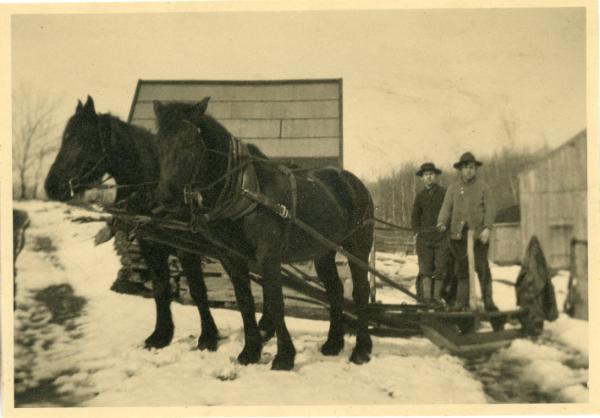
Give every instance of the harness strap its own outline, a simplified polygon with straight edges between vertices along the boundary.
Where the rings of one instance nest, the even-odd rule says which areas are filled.
[[[281,172],[286,175],[289,183],[290,189],[290,194],[288,212],[288,221],[285,225],[283,245],[284,250],[289,248],[289,240],[290,232],[292,224],[291,220],[296,219],[297,205],[297,183],[296,178],[294,174],[287,166],[283,165],[279,165],[278,167]]]

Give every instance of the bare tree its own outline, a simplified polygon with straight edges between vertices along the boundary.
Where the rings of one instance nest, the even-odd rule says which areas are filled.
[[[57,150],[57,139],[55,117],[58,101],[46,92],[34,92],[24,86],[20,86],[13,91],[12,121],[13,141],[13,187],[17,192],[15,198],[28,198],[28,189],[31,190],[30,197],[36,197],[43,174],[47,157]]]

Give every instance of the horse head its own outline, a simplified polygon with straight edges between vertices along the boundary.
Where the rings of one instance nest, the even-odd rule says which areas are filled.
[[[50,199],[62,201],[68,201],[76,194],[84,191],[100,180],[108,168],[107,156],[103,146],[98,128],[98,115],[95,110],[93,99],[89,95],[84,106],[79,100],[74,114],[68,121],[63,134],[60,149],[47,175],[45,182],[45,190]]]
[[[160,167],[160,175],[156,195],[165,210],[172,211],[181,206],[184,201],[184,192],[186,185],[201,188],[210,182],[211,157],[209,141],[202,134],[202,122],[208,103],[208,97],[199,102],[194,104],[176,102],[165,104],[158,101],[154,101],[154,108],[158,130],[157,139]]]

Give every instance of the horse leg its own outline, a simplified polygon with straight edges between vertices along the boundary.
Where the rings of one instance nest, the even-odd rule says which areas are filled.
[[[149,267],[152,280],[154,296],[156,308],[156,320],[154,332],[145,340],[145,348],[161,348],[167,346],[171,342],[174,332],[174,326],[170,309],[171,295],[171,291],[169,281],[168,252],[164,249],[151,245],[147,245],[140,241],[141,252]]]
[[[370,354],[372,350],[372,341],[368,329],[368,317],[367,313],[369,294],[368,274],[366,270],[360,267],[355,263],[349,260],[349,265],[351,272],[353,283],[353,298],[357,308],[357,326],[356,345],[349,360],[356,364],[362,364],[370,361]],[[366,265],[368,262],[370,248],[366,248],[366,245],[355,245],[353,249],[348,249],[348,251],[360,258]]]
[[[238,362],[243,365],[256,363],[260,360],[263,344],[256,320],[254,301],[250,285],[248,264],[244,261],[223,258],[221,261],[224,268],[232,280],[237,304],[240,310],[242,317],[244,329],[245,343],[243,350],[238,356]]]
[[[261,272],[264,280],[264,297],[268,302],[269,311],[274,324],[277,338],[277,353],[272,363],[272,370],[289,370],[293,369],[296,351],[285,323],[284,316],[284,308],[281,275],[281,263],[280,252],[277,246],[274,247],[270,244],[264,246],[257,251],[257,259],[261,268]]]
[[[314,260],[315,267],[318,277],[324,282],[330,306],[330,325],[327,339],[325,343],[321,348],[322,355],[338,355],[344,347],[344,332],[345,334],[343,319],[343,286],[339,278],[336,264],[335,263],[336,252],[332,251],[319,258]]]
[[[218,331],[215,323],[210,311],[209,302],[207,294],[207,288],[204,280],[201,261],[199,257],[188,253],[180,253],[179,256],[182,266],[184,274],[187,279],[191,295],[199,311],[201,323],[201,334],[198,340],[198,349],[203,350],[216,351],[218,342]]]
[[[274,336],[275,332],[275,328],[274,324],[273,319],[270,314],[271,310],[268,305],[268,298],[263,294],[263,312],[259,321],[258,325],[262,338],[263,342],[267,342]]]

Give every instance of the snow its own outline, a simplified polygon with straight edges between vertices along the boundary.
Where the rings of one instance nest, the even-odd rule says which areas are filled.
[[[50,381],[57,392],[53,398],[24,401],[20,406],[56,405],[67,401],[76,406],[282,405],[484,403],[490,400],[480,379],[466,367],[464,360],[450,355],[423,338],[373,338],[374,346],[371,362],[359,367],[347,361],[355,341],[348,335],[343,353],[336,357],[323,357],[319,350],[327,335],[328,322],[286,318],[297,351],[296,364],[292,372],[271,372],[270,363],[276,352],[275,340],[266,344],[260,364],[241,366],[235,360],[243,345],[243,330],[239,312],[213,308],[221,338],[217,352],[203,352],[195,349],[199,331],[199,319],[196,307],[173,304],[172,309],[176,328],[172,344],[161,350],[143,350],[143,341],[153,329],[155,317],[154,302],[140,297],[117,294],[109,290],[120,266],[111,242],[95,247],[93,238],[103,223],[80,224],[69,221],[74,217],[91,213],[61,203],[35,202],[15,202],[15,206],[28,211],[32,222],[27,234],[27,243],[17,262],[18,274],[15,363],[20,381],[15,388],[21,393]],[[494,354],[500,361],[517,362],[521,368],[520,379],[533,382],[543,391],[554,393],[557,399],[578,402],[587,402],[587,323],[562,316],[554,323],[548,324],[542,341],[517,340],[508,348]],[[80,314],[61,323],[54,322],[50,310],[34,298],[40,289],[65,284],[72,286],[75,296],[85,298],[86,302]],[[376,265],[395,280],[414,287],[414,277],[418,271],[416,257],[399,254],[381,254]],[[503,282],[494,282],[495,299],[501,307],[514,307],[514,289]],[[514,281],[519,268],[492,266],[494,278]],[[410,302],[401,293],[378,287],[378,299]],[[46,252],[38,249],[41,236],[53,244]],[[558,279],[563,286],[564,276]]]

